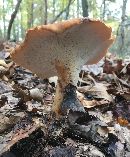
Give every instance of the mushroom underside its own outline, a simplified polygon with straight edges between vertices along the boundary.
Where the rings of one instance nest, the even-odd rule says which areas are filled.
[[[24,67],[30,70],[35,73],[42,78],[55,76],[56,74],[58,77],[58,82],[56,90],[56,93],[53,106],[53,110],[57,115],[65,113],[70,109],[71,110],[84,112],[84,109],[77,98],[76,93],[76,87],[81,66],[82,66],[86,63],[91,64],[98,62],[106,53],[108,48],[113,42],[114,38],[111,34],[111,28],[106,26],[103,22],[96,20],[84,19],[73,19],[58,23],[49,25],[36,27],[28,31],[24,42],[19,46],[12,52],[12,57],[15,62]]]

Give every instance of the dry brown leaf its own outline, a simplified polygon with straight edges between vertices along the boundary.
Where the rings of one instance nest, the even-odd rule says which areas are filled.
[[[1,77],[7,72],[7,68],[3,67],[5,66],[0,66],[0,77]]]
[[[114,101],[113,100],[112,97],[108,94],[107,89],[107,88],[104,84],[100,83],[96,83],[93,87],[87,86],[78,87],[78,91],[81,92],[86,93],[91,95],[95,98],[104,99],[109,101],[110,102]]]
[[[97,132],[101,135],[99,136],[106,137],[108,136],[109,130],[107,127],[99,126]]]
[[[123,84],[122,85],[128,88],[130,88],[130,84],[129,84],[125,81],[117,77],[117,75],[113,72],[114,79],[117,85]]]
[[[84,99],[82,102],[83,106],[87,108],[91,108],[95,106],[101,105],[100,102],[99,102],[95,100],[89,101]]]
[[[25,116],[24,114],[18,114],[20,113],[16,114],[15,116],[11,115],[9,117],[2,115],[0,115],[0,133],[1,133],[7,130],[17,123],[21,118]]]
[[[42,101],[43,97],[43,95],[39,89],[38,88],[34,88],[30,90],[29,89],[30,94],[30,98],[31,97],[35,100],[37,100]]]
[[[128,101],[130,101],[130,93],[126,93],[126,92],[122,94],[121,95]]]
[[[0,66],[2,66],[6,68],[8,68],[8,64],[5,64],[7,63],[3,60],[0,60]]]
[[[80,93],[81,92],[76,91],[77,95],[77,97],[81,103],[84,99],[84,94]]]
[[[127,120],[122,118],[123,117],[118,117],[117,119],[117,123],[118,123],[122,126],[127,126],[129,123]]]
[[[102,105],[108,103],[104,100],[99,101],[95,100],[90,100],[92,101],[85,99],[82,101],[83,106],[87,108],[92,108],[93,107]]]
[[[9,80],[4,74],[2,77],[2,80],[8,82]]]

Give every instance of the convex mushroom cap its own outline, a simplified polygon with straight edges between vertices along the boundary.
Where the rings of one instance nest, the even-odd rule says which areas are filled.
[[[59,78],[67,83],[71,81],[76,85],[78,79],[78,75],[80,71],[82,65],[87,64],[91,64],[96,63],[104,56],[108,48],[113,42],[115,38],[111,35],[112,29],[104,24],[104,23],[98,20],[93,20],[84,18],[78,19],[73,19],[57,23],[39,26],[28,30],[26,37],[23,43],[15,48],[12,53],[12,58],[17,64],[22,66],[30,70],[35,73],[42,78],[46,78],[58,75]]]

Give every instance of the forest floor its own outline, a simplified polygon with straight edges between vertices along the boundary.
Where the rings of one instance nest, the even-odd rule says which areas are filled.
[[[130,60],[122,60],[113,55],[109,54],[102,61],[96,65],[90,66],[83,66],[83,69],[80,74],[80,79],[77,91],[77,96],[87,112],[83,114],[76,112],[68,112],[68,115],[63,117],[59,120],[56,120],[51,112],[51,109],[55,93],[56,77],[49,79],[41,79],[26,69],[20,67],[13,63],[10,57],[10,49],[15,46],[15,43],[10,43],[6,42],[4,47],[0,52],[0,157],[130,157]]]

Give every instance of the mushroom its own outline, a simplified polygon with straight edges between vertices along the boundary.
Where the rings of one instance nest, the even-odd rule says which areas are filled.
[[[114,39],[111,33],[112,29],[104,24],[104,23],[98,20],[94,20],[86,18],[73,19],[57,23],[39,26],[28,30],[24,41],[21,45],[16,47],[13,51],[11,55],[13,60],[19,65],[30,70],[42,78],[48,78],[54,76],[58,76],[58,81],[56,89],[56,92],[52,109],[57,115],[63,114],[66,110],[70,109],[78,111],[84,112],[84,108],[76,98],[76,86],[78,81],[79,75],[81,68],[84,64],[93,64],[98,62],[106,53],[109,46],[113,43]],[[67,101],[67,96],[68,98],[69,101]],[[72,97],[72,103],[71,99]]]

